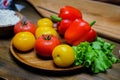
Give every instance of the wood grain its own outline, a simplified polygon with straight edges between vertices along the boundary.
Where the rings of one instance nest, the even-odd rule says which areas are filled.
[[[50,15],[57,15],[59,12],[60,8],[66,5],[68,5],[73,6],[77,8],[81,11],[83,15],[83,19],[89,22],[94,21],[92,20],[96,20],[97,23],[92,27],[97,31],[98,35],[100,35],[101,36],[109,39],[112,40],[119,42],[120,42],[120,31],[119,33],[120,29],[120,6],[116,6],[111,4],[108,4],[100,2],[87,0],[27,0],[29,3],[33,5],[33,6],[39,13],[40,14],[44,17],[50,17]]]
[[[36,51],[34,49],[27,52],[23,52],[19,51],[13,47],[12,42],[11,40],[10,46],[10,50],[12,54],[16,59],[25,64],[29,66],[34,68],[46,70],[51,71],[61,72],[70,71],[84,67],[82,65],[78,66],[74,67],[76,66],[66,67],[68,68],[62,68],[55,66],[55,65],[52,59],[47,59],[47,60],[40,57],[36,55]]]

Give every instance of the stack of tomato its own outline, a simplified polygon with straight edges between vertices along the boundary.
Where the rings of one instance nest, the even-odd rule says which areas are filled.
[[[31,49],[35,49],[36,51],[36,55],[41,56],[45,58],[52,58],[56,65],[60,66],[61,67],[66,67],[71,65],[74,61],[75,55],[74,57],[74,52],[71,46],[70,46],[66,44],[61,44],[60,40],[59,39],[59,35],[55,29],[54,27],[53,29],[53,22],[48,18],[41,18],[43,19],[39,19],[37,23],[37,26],[33,23],[29,21],[24,21],[17,23],[14,27],[14,31],[15,35],[12,40],[12,43],[14,47],[20,51],[27,52],[25,51],[30,51]]]

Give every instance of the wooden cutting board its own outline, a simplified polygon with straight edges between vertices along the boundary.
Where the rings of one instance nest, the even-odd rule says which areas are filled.
[[[32,4],[35,9],[44,17],[50,17],[50,15],[57,15],[59,12],[60,8],[66,5],[69,5],[77,8],[81,11],[83,15],[83,19],[89,22],[94,21],[92,20],[96,20],[96,24],[93,27],[97,32],[99,36],[101,36],[115,41],[120,42],[120,6],[118,6],[110,4],[99,2],[87,0],[26,0],[31,4]]]

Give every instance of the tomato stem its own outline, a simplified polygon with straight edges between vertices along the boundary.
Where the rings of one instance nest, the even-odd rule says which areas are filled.
[[[27,24],[27,22],[26,21],[22,21],[22,26],[28,25]]]
[[[50,40],[51,39],[51,35],[41,35],[43,36],[45,40]]]

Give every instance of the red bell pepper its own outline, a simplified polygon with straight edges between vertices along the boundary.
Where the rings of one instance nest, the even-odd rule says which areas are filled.
[[[90,42],[94,40],[95,40],[95,39],[97,35],[95,31],[91,28],[90,24],[85,21],[81,19],[75,19],[73,22],[66,31],[64,37],[67,42],[72,45],[77,45],[81,42],[87,41]]]
[[[62,35],[64,35],[65,32],[73,21],[68,19],[64,19],[59,23],[57,24],[57,28],[58,32]]]
[[[80,12],[81,11],[71,6],[65,6],[60,9],[59,17],[61,17],[63,19],[75,20],[77,18],[82,18],[82,13]]]
[[[64,35],[65,32],[73,21],[77,18],[83,19],[82,18],[82,13],[77,9],[73,7],[69,6],[65,6],[61,8],[60,11],[59,15],[58,16],[63,19],[58,23],[57,28],[59,33],[63,35]]]

